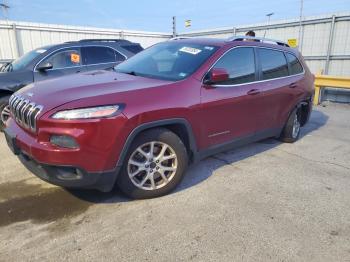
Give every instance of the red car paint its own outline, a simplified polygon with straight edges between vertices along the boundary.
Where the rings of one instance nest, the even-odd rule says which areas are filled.
[[[244,41],[230,41],[207,39],[187,39],[178,41],[207,44],[220,48],[190,76],[183,80],[177,81],[160,80],[109,71],[98,71],[74,75],[31,84],[17,93],[44,107],[37,121],[37,132],[32,132],[23,128],[11,118],[8,123],[7,133],[14,134],[17,147],[27,156],[39,163],[55,166],[69,166],[78,167],[89,173],[97,173],[112,170],[116,167],[126,142],[132,131],[143,124],[161,120],[174,119],[185,119],[193,132],[196,154],[214,146],[222,144],[237,138],[275,128],[282,128],[292,109],[301,101],[310,101],[313,93],[313,77],[298,52],[290,48],[276,45]],[[259,81],[228,88],[214,88],[203,83],[203,77],[217,60],[228,50],[237,46],[266,47],[294,53],[299,59],[305,70],[304,74],[266,81]],[[57,120],[50,117],[61,110],[116,104],[121,103],[126,106],[121,113],[116,116],[108,118],[79,120]],[[79,145],[79,149],[69,149],[58,147],[50,143],[50,137],[55,134],[73,136]],[[28,97],[28,92],[34,95]]]

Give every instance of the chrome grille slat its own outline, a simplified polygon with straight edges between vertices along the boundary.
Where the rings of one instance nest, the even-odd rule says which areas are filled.
[[[43,108],[41,105],[37,105],[29,100],[24,98],[19,95],[12,95],[9,101],[10,110],[13,117],[16,122],[21,126],[34,132],[36,131],[36,123],[37,119]]]

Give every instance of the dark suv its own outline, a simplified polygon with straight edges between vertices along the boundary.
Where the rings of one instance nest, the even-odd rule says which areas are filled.
[[[139,52],[144,49],[138,44],[126,40],[104,39],[87,39],[84,40],[42,47],[29,52],[17,59],[2,66],[0,70],[0,130],[4,127],[4,123],[9,116],[9,112],[7,106],[10,95],[24,86],[30,83],[70,74],[92,70],[110,68]]]
[[[95,71],[29,85],[12,96],[10,100],[11,116],[5,133],[9,146],[27,168],[44,180],[63,187],[82,188],[94,188],[103,191],[110,191],[116,183],[123,192],[133,198],[150,198],[168,193],[179,183],[188,165],[217,152],[269,137],[275,137],[287,142],[293,142],[298,139],[301,127],[307,123],[311,111],[314,79],[298,51],[281,42],[256,38],[252,41],[247,41],[246,36],[227,40],[211,39],[185,39],[169,41],[154,45],[115,67],[114,71]]]

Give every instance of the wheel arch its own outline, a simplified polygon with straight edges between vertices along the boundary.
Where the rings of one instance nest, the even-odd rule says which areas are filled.
[[[131,145],[135,138],[143,132],[155,128],[165,128],[173,132],[180,137],[184,144],[188,152],[189,156],[189,161],[193,162],[197,161],[197,149],[196,142],[192,128],[190,124],[186,119],[182,118],[175,118],[173,119],[159,120],[141,124],[132,130],[125,142],[118,161],[117,166],[121,167],[125,159],[127,153]]]
[[[9,96],[13,94],[15,92],[5,89],[0,89],[0,98],[7,96]]]

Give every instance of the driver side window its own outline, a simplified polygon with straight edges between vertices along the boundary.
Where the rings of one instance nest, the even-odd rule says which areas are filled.
[[[81,64],[81,58],[80,49],[78,48],[70,48],[62,50],[61,50],[55,53],[40,63],[40,64],[51,63],[53,67],[51,68],[54,69],[62,69],[72,67],[80,66]]]
[[[245,83],[252,82],[256,80],[255,75],[255,59],[254,52],[253,48],[249,47],[242,47],[240,48],[235,48],[229,51],[222,57],[218,61],[213,68],[220,68],[224,69],[228,72],[229,76],[229,80],[219,83],[225,85],[232,85]]]

